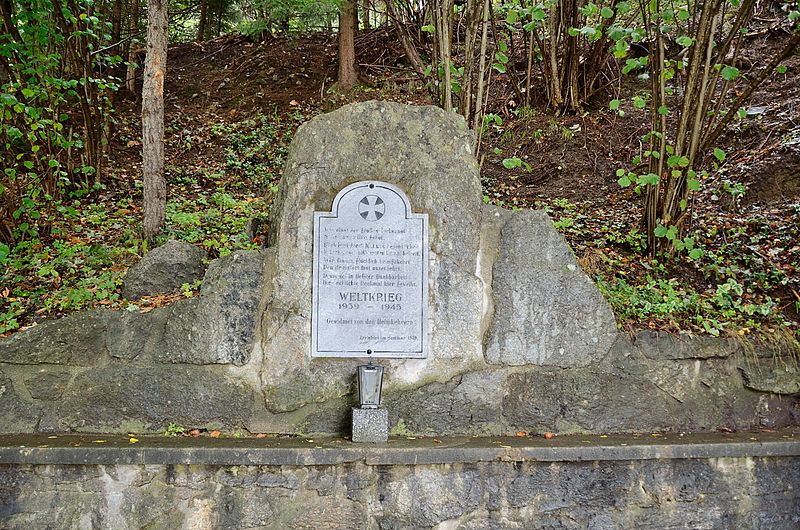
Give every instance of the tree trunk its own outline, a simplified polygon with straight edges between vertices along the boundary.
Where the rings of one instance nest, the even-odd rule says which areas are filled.
[[[200,0],[200,9],[198,27],[196,39],[195,38],[196,42],[200,42],[204,41],[205,37],[207,22],[208,0]]]
[[[148,0],[148,24],[147,47],[142,98],[142,137],[144,198],[144,238],[151,241],[165,225],[166,185],[164,174],[164,87],[167,53],[168,21],[168,0]]]
[[[115,46],[109,50],[110,55],[115,55],[119,53],[120,48],[119,43],[121,39],[122,25],[122,0],[115,0],[113,5],[112,14],[111,42]]]
[[[357,0],[344,0],[341,5],[339,16],[339,61],[338,80],[339,88],[343,90],[349,90],[355,86],[358,82],[355,59],[354,34],[355,34],[354,23],[354,7]]]
[[[389,19],[393,20],[394,24],[400,35],[401,42],[407,59],[421,80],[425,81],[425,65],[422,60],[412,41],[405,23],[399,19],[392,0],[387,0],[385,3],[387,22]]]
[[[363,28],[367,30],[371,29],[370,12],[370,0],[363,0],[362,5],[361,14],[362,12]]]
[[[134,65],[136,62],[136,47],[134,44],[134,35],[138,32],[139,14],[139,0],[131,0],[130,11],[128,25],[128,51],[127,58],[128,64],[126,76],[126,86],[127,90],[131,95],[135,94],[136,67]]]

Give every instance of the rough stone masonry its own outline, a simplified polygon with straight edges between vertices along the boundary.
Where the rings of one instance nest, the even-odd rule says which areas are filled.
[[[798,373],[791,357],[773,349],[725,340],[641,332],[633,336],[619,333],[609,307],[543,211],[507,211],[483,203],[478,165],[471,152],[472,135],[460,117],[440,109],[371,101],[347,106],[304,123],[295,136],[270,221],[270,248],[238,252],[212,262],[205,274],[200,296],[146,313],[100,310],[74,314],[0,340],[0,432],[86,431],[91,432],[162,431],[168,423],[254,432],[346,433],[354,392],[355,359],[312,359],[310,353],[313,211],[328,211],[337,192],[352,182],[373,178],[396,185],[407,194],[415,211],[430,215],[430,353],[428,358],[386,361],[385,402],[395,434],[509,434],[517,431],[614,432],[773,427],[798,424]]]

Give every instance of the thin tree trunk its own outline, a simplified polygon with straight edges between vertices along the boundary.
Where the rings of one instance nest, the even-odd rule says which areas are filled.
[[[129,37],[127,58],[128,64],[126,75],[126,86],[127,90],[131,95],[135,94],[136,67],[134,66],[136,62],[136,46],[134,46],[133,37],[138,32],[139,14],[139,0],[131,0],[128,29]]]
[[[148,30],[142,102],[142,137],[144,198],[144,237],[150,241],[161,231],[165,224],[166,192],[166,184],[164,174],[164,87],[167,53],[168,21],[168,0],[148,0]]]
[[[339,58],[338,81],[340,90],[351,90],[358,82],[358,78],[355,61],[354,30],[354,8],[356,0],[344,0],[341,5],[339,16]]]
[[[362,3],[361,14],[362,12],[363,29],[367,30],[371,29],[370,12],[371,11],[370,6],[370,0],[363,0]]]
[[[196,38],[196,42],[203,42],[205,38],[207,24],[208,4],[208,0],[200,0],[200,9],[198,25],[197,33]]]
[[[119,53],[119,43],[121,39],[122,25],[122,0],[115,0],[113,5],[112,14],[112,20],[111,43],[115,45],[109,51],[110,55],[115,55]]]
[[[411,41],[411,37],[408,32],[404,22],[398,18],[394,5],[393,0],[387,0],[385,4],[386,8],[386,17],[392,19],[400,34],[401,41],[407,59],[416,73],[424,80],[425,65],[419,55],[419,54]]]
[[[476,102],[476,108],[474,114],[473,129],[476,134],[476,144],[473,149],[477,153],[478,147],[480,143],[478,132],[480,129],[483,111],[483,97],[485,81],[486,63],[486,55],[488,44],[488,26],[490,7],[490,0],[484,0],[482,23],[482,30],[478,79]]]

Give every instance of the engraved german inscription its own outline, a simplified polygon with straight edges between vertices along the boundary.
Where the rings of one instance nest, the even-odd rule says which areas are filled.
[[[340,191],[334,200],[331,212],[315,212],[314,228],[312,343],[312,357],[372,357],[423,358],[427,356],[428,268],[428,214],[413,213],[407,196],[394,185],[377,181],[365,181],[353,184]]]

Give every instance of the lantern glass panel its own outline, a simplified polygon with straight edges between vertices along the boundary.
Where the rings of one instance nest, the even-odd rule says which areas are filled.
[[[360,404],[361,408],[377,408],[380,404],[381,390],[384,367],[370,364],[371,365],[362,365],[358,366],[358,379]]]

